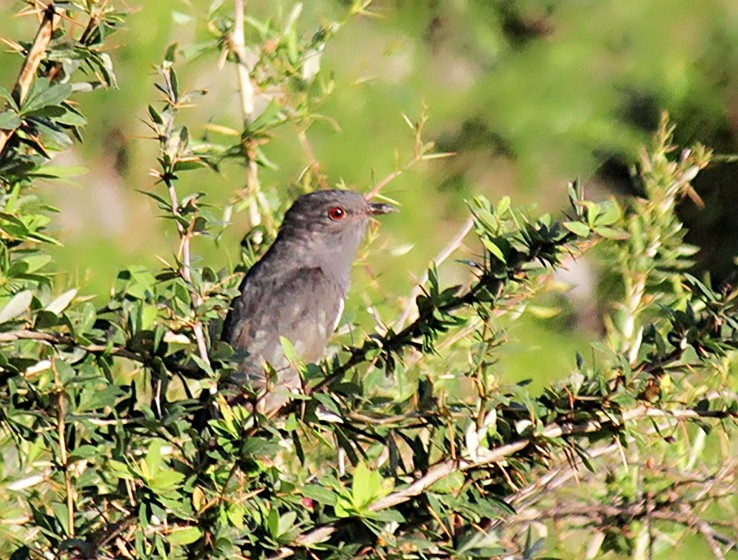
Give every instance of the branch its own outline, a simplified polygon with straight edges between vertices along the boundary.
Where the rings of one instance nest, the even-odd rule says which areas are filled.
[[[166,96],[166,104],[171,113],[165,123],[163,131],[157,130],[160,148],[163,157],[159,160],[164,168],[161,173],[154,174],[165,184],[170,200],[171,210],[180,239],[179,254],[182,263],[179,273],[187,285],[191,298],[191,309],[195,318],[192,326],[200,358],[204,363],[209,365],[208,347],[202,323],[197,317],[197,309],[202,303],[202,298],[194,287],[192,282],[190,249],[196,221],[194,217],[188,223],[183,215],[175,186],[177,162],[186,160],[189,154],[179,153],[186,145],[180,132],[180,141],[173,146],[170,142],[174,128],[174,116],[183,100],[180,96],[175,75],[170,61],[160,68],[160,73],[165,83],[162,89]],[[168,153],[173,149],[175,153]],[[190,224],[186,228],[185,223]]]
[[[239,84],[241,111],[244,122],[248,123],[252,118],[254,111],[254,105],[255,89],[251,81],[246,60],[244,25],[244,18],[245,4],[244,0],[234,0],[234,22],[231,45],[232,51],[236,58],[236,62],[237,76]]]
[[[182,215],[180,209],[176,190],[173,182],[166,177],[164,180],[170,197],[172,212],[175,217],[181,219],[175,219],[177,230],[180,237],[180,248],[182,264],[181,275],[187,284],[192,298],[192,311],[196,314],[197,309],[202,303],[202,296],[193,288],[191,270],[191,255],[190,251],[191,239],[194,233],[193,228],[195,224],[195,219],[190,221],[190,227],[186,229],[182,222]],[[200,358],[204,363],[209,364],[208,347],[202,323],[199,319],[195,319],[193,328]]]
[[[53,32],[61,17],[62,10],[57,10],[53,2],[49,2],[43,10],[42,19],[34,41],[24,61],[12,93],[13,97],[20,107],[25,100],[35,78],[40,64],[51,40]],[[2,155],[7,143],[14,133],[14,130],[0,130],[0,155]]]
[[[40,342],[55,346],[74,347],[99,356],[112,356],[127,359],[141,364],[147,367],[154,367],[153,356],[144,352],[136,352],[125,347],[99,341],[88,344],[81,344],[68,334],[35,331],[26,329],[16,330],[17,331],[0,332],[0,344],[25,340]],[[183,365],[173,360],[164,358],[166,368],[170,371],[191,376],[196,375],[202,370],[198,367]]]
[[[486,270],[472,286],[464,294],[451,296],[445,303],[437,306],[430,306],[414,321],[399,332],[390,332],[379,341],[372,339],[365,341],[361,347],[351,349],[351,355],[347,361],[335,368],[331,374],[326,377],[309,390],[308,394],[323,390],[342,377],[350,369],[366,360],[367,355],[376,348],[395,350],[413,344],[418,338],[432,332],[437,332],[439,328],[444,326],[444,321],[439,318],[461,308],[479,303],[483,294],[487,294],[490,305],[497,303],[505,287],[512,282],[519,282],[530,273],[526,267],[531,263],[542,259],[542,252],[561,250],[578,237],[569,232],[556,241],[549,240],[537,242],[528,247],[528,252],[515,254],[514,261],[504,265],[504,270]]]
[[[688,409],[662,410],[643,405],[622,413],[621,419],[617,422],[601,413],[599,418],[585,421],[560,424],[550,424],[536,437],[524,438],[487,451],[477,450],[483,457],[475,461],[461,459],[444,461],[433,466],[422,476],[404,488],[376,501],[369,506],[369,510],[376,512],[388,509],[408,501],[424,493],[435,483],[456,472],[464,472],[487,467],[504,460],[539,441],[598,432],[613,426],[621,427],[626,423],[648,418],[664,418],[680,421],[704,418],[727,418],[738,419],[738,413],[727,411],[707,411]],[[336,523],[329,523],[298,536],[293,542],[295,547],[308,547],[324,541],[334,533],[337,527]],[[274,558],[285,558],[296,554],[292,547],[283,547]]]
[[[55,357],[52,357],[51,363],[57,400],[56,406],[57,438],[58,436],[59,454],[58,460],[62,470],[65,484],[66,501],[67,511],[67,528],[70,538],[75,536],[74,514],[75,510],[75,495],[73,489],[66,442],[65,401],[65,394],[61,379],[55,363]]]
[[[519,520],[529,522],[549,520],[559,520],[563,518],[584,518],[586,524],[596,523],[602,525],[606,523],[608,519],[621,518],[636,520],[645,518],[671,522],[690,528],[702,535],[705,539],[714,556],[719,560],[725,560],[725,554],[720,548],[721,544],[726,546],[731,550],[738,547],[738,541],[719,533],[706,521],[699,518],[686,503],[675,501],[655,502],[651,500],[642,500],[638,502],[614,505],[610,504],[586,504],[578,503],[555,506],[547,509],[536,511],[531,511],[518,515]],[[516,519],[508,522],[515,523]]]
[[[470,215],[457,233],[451,240],[438,254],[432,261],[433,265],[436,267],[441,264],[459,247],[474,225],[474,219]],[[395,328],[402,328],[412,313],[416,297],[422,293],[423,287],[428,281],[429,277],[428,268],[412,290],[405,307],[402,313],[395,323]]]
[[[40,342],[44,342],[56,346],[73,346],[93,354],[110,355],[126,358],[137,362],[146,363],[146,358],[142,355],[136,352],[126,349],[125,347],[99,343],[87,344],[80,344],[71,336],[67,334],[42,332],[25,329],[5,332],[0,333],[0,343],[5,343],[26,340],[30,340]]]
[[[448,158],[456,155],[455,153],[449,152],[428,153],[434,146],[434,142],[423,142],[423,130],[428,118],[426,112],[426,107],[423,107],[418,123],[413,123],[407,115],[403,114],[403,119],[413,132],[414,136],[413,154],[410,159],[380,180],[365,196],[366,200],[371,200],[381,192],[388,184],[396,179],[406,172],[419,162],[434,159]]]
[[[244,23],[245,0],[234,0],[234,25],[231,37],[231,49],[236,59],[237,78],[239,86],[241,110],[244,128],[253,120],[255,105],[255,89],[251,80],[250,71],[246,58]],[[246,191],[252,197],[249,206],[249,218],[252,228],[261,224],[261,215],[259,209],[257,193],[259,188],[258,167],[256,156],[255,144],[252,139],[246,138],[245,144],[247,159]]]

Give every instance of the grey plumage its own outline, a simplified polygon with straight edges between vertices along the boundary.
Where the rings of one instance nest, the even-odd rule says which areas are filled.
[[[338,323],[349,286],[351,266],[365,231],[370,216],[394,211],[394,207],[384,204],[370,204],[360,195],[350,191],[331,190],[311,193],[298,198],[286,214],[276,240],[259,262],[250,269],[240,286],[240,295],[234,299],[224,324],[222,338],[236,350],[239,363],[239,375],[230,381],[238,385],[250,380],[256,388],[267,390],[260,402],[261,410],[269,412],[281,406],[288,398],[287,392],[300,390],[300,374],[290,367],[279,338],[287,338],[294,345],[296,356],[303,362],[318,362],[322,357],[329,338]],[[272,384],[266,384],[265,361],[277,372]]]

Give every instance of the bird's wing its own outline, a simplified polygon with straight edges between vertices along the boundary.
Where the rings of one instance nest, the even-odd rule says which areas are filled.
[[[260,372],[263,360],[269,362],[278,370],[287,366],[279,338],[284,337],[290,340],[295,349],[296,356],[303,361],[314,362],[321,358],[328,340],[336,324],[343,305],[343,293],[339,286],[318,267],[309,268],[305,267],[277,276],[255,274],[245,278],[241,286],[241,294],[234,302],[225,324],[222,338],[237,350],[246,351],[250,356],[249,360]]]

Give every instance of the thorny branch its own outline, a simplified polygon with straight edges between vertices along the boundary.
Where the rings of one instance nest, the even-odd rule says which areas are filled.
[[[443,248],[433,260],[434,266],[438,266],[444,262],[457,250],[471,230],[474,224],[473,217],[470,216],[462,225],[460,229],[447,245]],[[409,295],[407,303],[402,313],[395,323],[395,328],[402,328],[412,313],[415,306],[415,298],[422,293],[423,286],[428,282],[429,276],[427,268],[424,274],[414,287]]]
[[[17,104],[22,105],[26,98],[37,73],[40,64],[51,40],[53,32],[61,17],[62,10],[58,9],[53,2],[49,2],[43,10],[41,22],[33,43],[27,54],[13,90],[12,94]],[[7,143],[13,134],[13,130],[0,129],[0,155],[2,154]]]
[[[623,412],[617,425],[612,418],[602,415],[598,419],[560,424],[554,423],[545,427],[537,437],[526,438],[486,451],[483,457],[476,461],[463,459],[447,460],[433,466],[422,476],[404,488],[376,501],[369,506],[370,510],[376,512],[388,509],[410,500],[422,494],[434,484],[455,472],[469,471],[487,467],[509,458],[529,446],[541,441],[551,440],[568,436],[599,432],[608,427],[621,427],[625,424],[647,418],[659,418],[680,421],[695,420],[703,418],[725,419],[730,418],[734,420],[738,419],[738,413],[727,411],[715,411],[684,409],[662,410],[643,405]],[[336,531],[336,523],[329,523],[298,536],[293,542],[294,547],[308,547],[325,540]],[[293,547],[283,547],[274,558],[284,558],[294,555],[296,551]]]
[[[166,186],[170,201],[171,209],[180,239],[180,245],[179,249],[182,265],[180,271],[182,278],[186,282],[191,294],[193,313],[202,303],[202,298],[194,288],[192,281],[190,248],[195,220],[193,219],[189,228],[185,228],[185,220],[183,215],[175,186],[176,177],[168,168],[166,172],[156,174]],[[164,65],[161,69],[161,74],[165,82],[164,94],[168,96],[166,102],[171,108],[176,108],[179,102],[177,89],[172,78],[172,70],[170,65]],[[205,364],[209,364],[208,346],[201,320],[196,318],[192,325],[200,358]],[[167,121],[165,134],[160,135],[160,142],[167,142],[171,140],[174,118]],[[172,160],[172,170],[176,162],[176,155]]]

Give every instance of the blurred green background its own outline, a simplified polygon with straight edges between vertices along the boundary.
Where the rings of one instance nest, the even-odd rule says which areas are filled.
[[[412,133],[401,115],[416,121],[427,106],[426,138],[455,157],[422,163],[390,184],[383,192],[400,203],[403,212],[384,221],[381,232],[355,281],[348,317],[372,326],[365,309],[369,301],[380,301],[379,311],[387,321],[396,315],[425,267],[461,226],[468,214],[463,201],[481,192],[494,200],[510,194],[514,205],[536,204],[535,214],[564,207],[566,182],[581,177],[590,198],[639,192],[628,172],[664,109],[671,113],[681,145],[701,141],[722,153],[736,152],[738,109],[738,3],[733,0],[491,0],[375,1],[368,10],[374,15],[352,18],[326,46],[321,71],[335,80],[335,91],[317,111],[327,118],[316,121],[307,133],[315,153],[330,180],[364,192],[411,156]],[[57,160],[85,166],[90,172],[71,183],[39,186],[60,211],[54,225],[65,246],[55,252],[60,286],[81,284],[84,293],[104,298],[120,268],[135,263],[158,269],[158,255],[170,261],[177,245],[173,225],[157,218],[156,204],[136,191],[157,188],[148,172],[155,166],[156,148],[144,123],[147,105],[158,102],[153,69],[170,43],[188,44],[213,38],[205,23],[210,0],[127,3],[132,13],[111,43],[120,88],[76,96],[89,121],[85,142]],[[545,294],[541,304],[564,309],[551,319],[545,311],[516,324],[499,366],[500,373],[507,381],[534,376],[538,384],[566,372],[582,342],[598,335],[596,271],[580,263],[565,280],[579,287],[568,296]],[[736,164],[722,164],[704,174],[696,185],[706,207],[686,202],[682,211],[701,249],[699,266],[719,280],[729,278],[738,242]],[[239,129],[237,85],[233,66],[205,56],[177,66],[182,86],[208,91],[197,106],[182,115],[195,137],[204,135],[207,122]],[[259,170],[263,189],[290,200],[306,160],[293,126],[282,126],[263,151],[278,168]],[[205,191],[215,216],[245,183],[245,171],[233,164],[217,175],[207,169],[182,175],[182,192]],[[201,261],[217,269],[239,263],[239,241],[246,228],[245,216],[237,215],[218,243],[204,240],[195,246]],[[297,27],[310,36],[321,22],[348,17],[349,2],[307,1]],[[11,41],[30,41],[37,24],[34,16],[11,17],[23,3],[9,1],[0,20],[0,36]],[[247,5],[250,15],[286,18],[295,3],[251,0]],[[6,50],[0,57],[0,83],[9,88],[17,75],[21,57]],[[468,267],[451,260],[440,269],[444,284],[466,280]],[[479,251],[471,238],[455,256],[473,258]],[[256,37],[250,29],[247,43]]]

